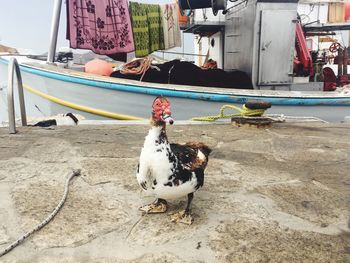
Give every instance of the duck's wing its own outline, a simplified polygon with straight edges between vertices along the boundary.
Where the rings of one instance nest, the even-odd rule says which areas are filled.
[[[179,144],[170,144],[170,147],[172,151],[177,158],[180,164],[182,164],[183,167],[188,170],[192,170],[191,168],[194,161],[197,155],[197,151],[194,149],[188,146]]]
[[[171,149],[172,151],[177,157],[179,161],[183,166],[186,170],[193,171],[197,169],[202,169],[204,170],[206,166],[208,161],[208,157],[211,151],[211,149],[207,146],[202,143],[187,143],[185,144],[170,144]]]
[[[206,167],[208,161],[208,157],[211,151],[211,149],[205,145],[201,143],[187,143],[183,145],[179,144],[170,144],[171,150],[177,157],[181,167],[179,171],[176,175],[176,179],[183,181],[187,181],[195,174],[198,182],[195,188],[195,190],[203,186],[204,180],[204,171]]]

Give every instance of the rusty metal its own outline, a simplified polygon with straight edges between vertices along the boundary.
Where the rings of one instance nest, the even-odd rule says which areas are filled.
[[[347,75],[348,73],[347,69],[348,63],[348,55],[346,47],[343,51],[343,75]]]
[[[240,127],[243,126],[247,126],[251,127],[252,126],[258,128],[264,128],[271,127],[274,120],[270,118],[266,117],[244,117],[239,116],[235,117],[232,117],[230,121]]]

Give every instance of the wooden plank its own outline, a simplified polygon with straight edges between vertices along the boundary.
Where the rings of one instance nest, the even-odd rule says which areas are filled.
[[[337,23],[344,22],[345,20],[345,13],[344,4],[342,3],[329,3],[328,14],[328,22],[331,23]]]

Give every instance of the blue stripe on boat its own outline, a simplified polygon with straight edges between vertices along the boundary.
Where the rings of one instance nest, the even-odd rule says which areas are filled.
[[[156,96],[162,96],[182,98],[198,100],[243,104],[249,100],[257,100],[270,102],[274,105],[286,105],[313,106],[350,106],[350,97],[333,97],[321,98],[317,97],[313,98],[300,98],[278,97],[259,96],[249,95],[243,95],[221,94],[193,91],[186,91],[172,90],[165,88],[156,88],[133,85],[134,84],[120,84],[97,80],[92,80],[75,76],[69,76],[64,74],[51,72],[39,69],[37,69],[24,65],[20,65],[21,71],[57,80],[95,87],[128,92],[146,94]],[[9,63],[6,59],[0,58],[0,63],[7,64]]]

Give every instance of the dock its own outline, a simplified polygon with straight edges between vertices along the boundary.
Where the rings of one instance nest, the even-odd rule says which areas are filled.
[[[72,179],[67,199],[62,209],[52,221],[4,256],[0,257],[0,262],[64,262],[69,263],[108,262],[323,262],[350,262],[350,123],[281,123],[269,128],[238,127],[228,124],[175,125],[167,128],[169,142],[202,141],[213,149],[206,172],[204,187],[194,194],[193,207],[194,222],[191,226],[170,222],[170,215],[185,207],[186,198],[170,202],[170,209],[164,214],[142,215],[138,208],[142,205],[153,201],[152,196],[145,196],[138,185],[135,176],[139,155],[149,126],[144,124],[130,125],[124,123],[115,125],[86,125],[43,128],[33,127],[19,127],[16,135],[8,135],[8,128],[0,128],[0,251],[37,225],[51,213],[62,197],[67,174],[74,169],[81,169],[81,175]]]

